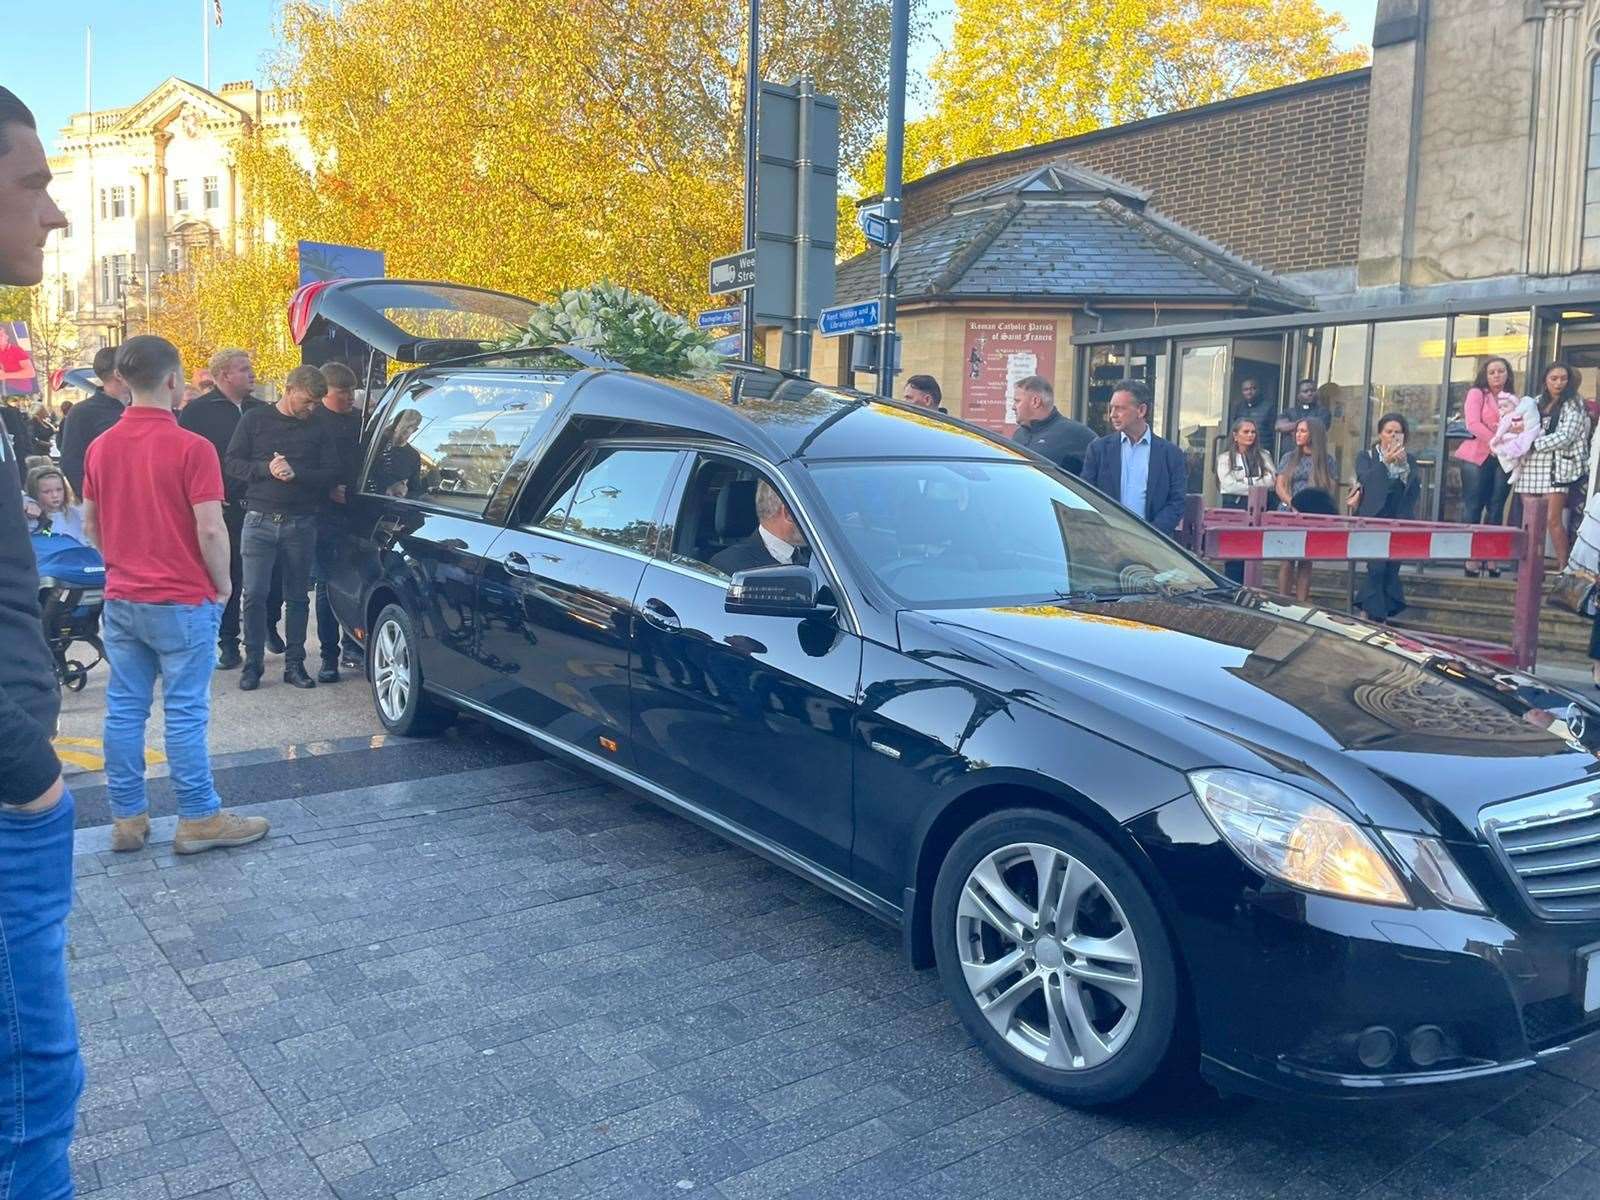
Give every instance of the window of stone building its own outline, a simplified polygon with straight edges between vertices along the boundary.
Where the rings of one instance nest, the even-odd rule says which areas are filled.
[[[175,179],[173,183],[173,206],[175,212],[182,212],[187,210],[189,205],[189,196],[188,179]]]
[[[128,189],[122,186],[114,186],[109,189],[109,218],[121,218],[127,216]]]
[[[206,176],[203,180],[204,200],[205,208],[209,210],[220,208],[220,195],[219,176]]]
[[[1581,256],[1583,269],[1600,269],[1600,58],[1596,58],[1590,68],[1588,136],[1585,177],[1584,208],[1581,227],[1582,237]]]
[[[1446,396],[1444,350],[1446,331],[1444,317],[1379,323],[1374,328],[1371,373],[1371,396],[1364,444],[1375,438],[1378,421],[1389,412],[1401,413],[1409,425],[1408,449],[1416,456],[1422,472],[1422,491],[1415,518],[1430,519],[1435,515],[1441,463]]]
[[[130,271],[129,255],[124,254],[102,256],[100,264],[101,274],[101,299],[107,301],[120,300]]]

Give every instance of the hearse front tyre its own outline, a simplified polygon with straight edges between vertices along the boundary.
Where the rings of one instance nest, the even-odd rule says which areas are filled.
[[[368,674],[377,713],[386,730],[399,736],[420,737],[436,733],[449,723],[454,713],[424,692],[413,621],[400,605],[390,604],[382,609],[371,631],[367,658]]]
[[[1125,860],[1105,839],[1079,824],[1044,810],[1020,809],[996,813],[976,823],[955,842],[942,865],[935,887],[932,916],[937,966],[945,989],[967,1029],[1003,1069],[1034,1089],[1074,1106],[1104,1105],[1132,1096],[1160,1073],[1174,1047],[1180,1012],[1180,983],[1172,944],[1151,895]]]

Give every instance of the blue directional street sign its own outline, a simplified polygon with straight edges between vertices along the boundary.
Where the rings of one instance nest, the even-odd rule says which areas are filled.
[[[880,323],[880,300],[873,300],[821,309],[819,316],[819,330],[825,336],[833,336],[877,328]]]
[[[698,314],[697,321],[699,329],[708,329],[732,325],[741,324],[743,311],[739,305],[729,307],[705,311]]]

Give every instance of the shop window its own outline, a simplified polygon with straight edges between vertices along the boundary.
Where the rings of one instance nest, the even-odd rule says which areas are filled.
[[[1126,375],[1141,380],[1149,387],[1152,399],[1149,419],[1153,428],[1159,432],[1163,429],[1163,421],[1168,411],[1167,394],[1168,343],[1161,338],[1132,343],[1130,347]]]
[[[1188,471],[1187,492],[1204,494],[1208,506],[1217,503],[1217,482],[1213,465],[1218,453],[1226,404],[1229,373],[1229,343],[1225,341],[1179,347],[1174,440],[1185,455]]]
[[[1365,442],[1367,354],[1368,327],[1364,325],[1341,325],[1315,328],[1307,331],[1301,374],[1317,382],[1317,403],[1330,412],[1328,447],[1338,466],[1342,480],[1353,481],[1355,456]],[[1293,445],[1291,430],[1279,437],[1280,461]]]
[[[1371,398],[1364,443],[1371,441],[1383,415],[1394,412],[1404,416],[1410,427],[1408,447],[1418,460],[1422,471],[1422,492],[1415,515],[1419,519],[1431,518],[1436,510],[1446,393],[1444,367],[1445,318],[1377,323],[1374,328],[1371,374]]]
[[[1089,347],[1087,355],[1086,404],[1083,419],[1097,434],[1109,433],[1110,429],[1106,414],[1115,384],[1126,376],[1128,364],[1125,344],[1102,344]]]
[[[1589,114],[1584,196],[1584,208],[1581,227],[1582,237],[1581,255],[1583,268],[1587,270],[1600,269],[1600,58],[1596,58],[1590,66]]]

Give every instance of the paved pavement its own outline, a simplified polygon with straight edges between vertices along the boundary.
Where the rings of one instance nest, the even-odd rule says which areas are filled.
[[[1104,1113],[1075,1112],[1021,1090],[995,1071],[961,1030],[931,975],[905,968],[893,932],[794,877],[650,805],[544,760],[252,804],[275,821],[273,837],[252,847],[177,860],[170,852],[173,818],[159,818],[150,849],[111,856],[105,828],[80,830],[71,967],[89,1074],[74,1157],[81,1193],[102,1200],[230,1200],[643,1197],[1053,1197],[1319,1200],[1538,1196],[1541,1200],[1600,1198],[1600,1051],[1570,1055],[1507,1086],[1372,1109],[1300,1109],[1183,1093]]]

